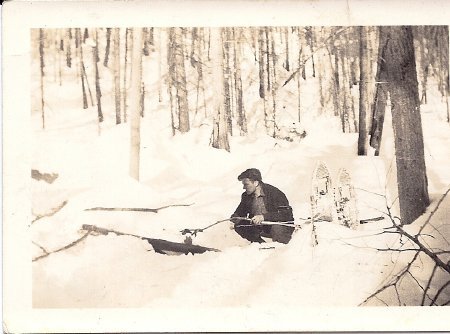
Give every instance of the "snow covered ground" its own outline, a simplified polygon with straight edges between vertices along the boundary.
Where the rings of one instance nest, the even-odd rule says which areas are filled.
[[[185,228],[201,228],[230,215],[238,204],[242,190],[236,176],[247,167],[258,167],[265,181],[285,191],[298,221],[309,216],[311,174],[317,160],[326,162],[335,178],[340,167],[350,170],[357,193],[359,219],[381,216],[386,210],[386,200],[378,194],[391,196],[389,181],[393,156],[371,157],[356,157],[355,152],[357,135],[329,131],[328,120],[317,119],[317,132],[310,131],[304,140],[289,142],[263,136],[252,138],[232,137],[231,153],[207,147],[211,129],[206,125],[183,135],[171,136],[166,110],[159,110],[145,118],[142,124],[141,181],[137,182],[128,176],[128,124],[104,128],[100,137],[97,133],[94,110],[83,111],[60,106],[63,111],[49,116],[46,131],[39,129],[39,115],[34,115],[33,168],[60,176],[51,184],[36,180],[32,181],[33,216],[44,215],[67,200],[66,205],[54,215],[37,220],[31,226],[34,258],[43,254],[42,247],[49,251],[59,249],[82,236],[81,225],[88,224],[147,237],[182,242],[186,238],[179,232]],[[247,243],[232,230],[227,222],[214,226],[193,238],[194,244],[216,248],[222,251],[193,255],[169,256],[155,253],[147,242],[130,236],[91,235],[73,247],[33,262],[33,308],[53,308],[185,306],[199,307],[276,306],[291,307],[314,306],[357,306],[383,283],[409,257],[401,256],[394,262],[391,254],[379,252],[374,249],[394,244],[395,236],[377,235],[389,223],[385,221],[361,225],[356,231],[328,222],[317,223],[318,246],[311,242],[311,224],[303,224],[288,245],[274,244],[263,245]],[[432,201],[429,211],[413,225],[423,222],[450,184],[449,159],[450,135],[448,124],[438,119],[435,112],[424,107],[423,114],[429,191]],[[84,211],[93,207],[136,207],[155,208],[174,204],[189,204],[188,206],[170,207],[155,213],[139,212]],[[450,200],[447,196],[432,222],[448,240],[450,231],[445,222],[450,210]],[[404,303],[411,306],[420,303],[421,294],[406,293]],[[384,301],[396,305],[393,294]]]

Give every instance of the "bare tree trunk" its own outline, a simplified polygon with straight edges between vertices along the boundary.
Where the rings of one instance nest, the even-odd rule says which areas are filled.
[[[94,102],[87,75],[84,62],[83,51],[83,43],[80,43],[79,49],[80,55],[81,74],[82,78],[82,84],[83,86],[87,86],[91,103],[92,106],[94,106]],[[85,88],[82,87],[82,90],[85,91]],[[87,107],[87,100],[86,102],[86,106],[85,110]],[[81,36],[81,30],[80,32],[80,38]],[[83,100],[83,104],[84,106],[84,102]]]
[[[424,212],[429,204],[428,187],[424,154],[424,148],[419,99],[412,30],[411,26],[397,26],[393,27],[381,27],[388,37],[382,56],[385,60],[389,91],[392,103],[392,114],[395,142],[400,211],[402,224],[410,224]]]
[[[213,126],[212,141],[212,147],[219,149],[223,149],[230,151],[225,110],[224,109],[225,101],[223,81],[223,53],[222,28],[210,28],[211,51],[212,57],[213,80],[214,104],[215,113]]]
[[[115,106],[116,120],[116,124],[121,124],[121,98],[120,75],[120,28],[114,28],[113,33],[114,55],[113,53],[114,59],[113,71],[114,79],[114,84]]]
[[[196,93],[195,114],[196,115],[197,115],[199,107],[199,95],[200,85],[201,69],[199,72],[199,67],[201,68],[200,62],[199,59],[199,53],[197,53],[197,46],[199,43],[199,34],[198,32],[199,28],[192,28],[191,37],[191,41],[190,60],[191,66],[197,70],[197,76]]]
[[[426,42],[425,31],[426,27],[422,26],[417,26],[417,35],[418,44],[419,48],[420,58],[421,80],[421,85],[422,89],[421,98],[421,104],[427,104],[427,84],[429,65],[428,57],[425,52],[426,46]]]
[[[128,36],[133,32],[130,28],[126,28],[125,31],[125,44],[124,61],[124,65],[123,86],[123,91],[122,95],[123,105],[123,117],[125,124],[127,121],[127,72],[128,56],[129,44],[129,40]]]
[[[141,90],[140,107],[140,113],[141,117],[144,117],[145,115],[144,110],[145,112],[145,94],[146,96],[145,85],[143,81],[142,84]]]
[[[100,123],[102,123],[104,119],[101,104],[101,99],[102,95],[100,85],[100,77],[98,67],[98,63],[99,59],[98,54],[98,45],[97,32],[96,28],[93,34],[94,34],[94,39],[95,45],[93,48],[93,59],[95,71],[95,84],[96,88],[97,108],[98,114],[99,130],[100,133]]]
[[[312,76],[315,77],[315,64],[314,55],[315,51],[314,46],[314,38],[313,31],[312,27],[306,27],[306,39],[310,47],[311,52],[312,70],[313,71]]]
[[[258,37],[258,49],[259,75],[259,94],[260,98],[265,98],[265,81],[264,60],[264,41],[263,28],[259,28]]]
[[[438,46],[437,44],[439,55],[439,65],[441,70],[439,71],[442,78],[442,95],[444,98],[446,104],[447,118],[447,122],[450,122],[450,115],[448,95],[449,95],[449,26],[444,26],[440,28],[438,39]]]
[[[190,131],[189,115],[189,111],[187,95],[186,82],[186,76],[184,60],[184,54],[182,36],[182,28],[172,28],[171,31],[170,37],[172,41],[174,55],[173,59],[175,62],[176,80],[175,85],[177,93],[178,114],[179,120],[179,131],[183,133]]]
[[[131,86],[130,95],[130,140],[130,176],[139,181],[140,150],[140,119],[141,109],[140,111],[142,72],[142,29],[136,27],[133,31],[132,65],[132,72],[130,86]]]
[[[63,44],[63,40],[61,37],[61,30],[57,28],[58,32],[57,34],[59,47],[58,50],[58,70],[59,82],[59,86],[62,86],[62,58]]]
[[[110,50],[110,44],[111,28],[107,28],[106,35],[106,40],[105,55],[103,65],[106,67],[108,67],[108,63]],[[116,29],[118,29],[117,27]]]
[[[335,41],[334,37],[332,37],[332,41],[333,45],[332,48],[333,62],[330,66],[334,69],[333,84],[334,89],[333,93],[333,97],[334,107],[335,116],[341,115],[341,109],[340,104],[341,106],[340,95],[340,87],[339,64],[339,60],[338,51],[335,45],[334,46]],[[331,63],[331,59],[330,57],[330,61]],[[334,62],[334,67],[333,65]]]
[[[289,27],[285,27],[284,29],[285,47],[285,62],[284,66],[287,71],[290,71],[289,52]]]
[[[325,104],[325,98],[324,94],[325,92],[324,85],[323,70],[324,68],[323,63],[321,59],[320,54],[317,54],[317,56],[316,61],[317,61],[319,65],[317,70],[318,74],[319,87],[320,99],[320,105],[321,109],[320,112],[322,113],[324,112]],[[322,31],[320,30],[319,32],[315,32],[316,35],[316,39],[322,37]]]
[[[297,27],[298,37],[299,50],[298,55],[298,68],[302,68],[302,70],[304,69],[303,54],[303,48],[301,34],[301,28]],[[302,118],[301,115],[301,77],[299,74],[297,77],[297,84],[298,104],[298,122],[300,123]]]
[[[225,98],[225,110],[227,121],[228,126],[227,127],[228,131],[231,136],[233,135],[232,128],[232,92],[231,83],[230,54],[230,36],[229,29],[231,29],[227,27],[223,29],[224,39],[223,37],[224,57],[224,74],[223,79]]]
[[[85,28],[83,38],[83,43],[85,43],[87,38],[89,38],[89,32],[87,28]]]
[[[387,77],[385,61],[383,57],[384,50],[387,44],[387,37],[384,30],[380,28],[379,31],[379,45],[377,55],[378,60],[377,63],[376,83],[375,96],[375,100],[372,109],[372,118],[370,136],[370,146],[375,148],[375,156],[379,156],[382,136],[388,94],[387,83]]]
[[[86,90],[85,86],[84,69],[84,65],[82,48],[81,37],[81,32],[80,28],[76,28],[75,35],[76,41],[77,46],[78,44],[79,67],[79,74],[81,78],[82,94],[83,105],[83,109],[87,109],[88,108],[88,104]]]
[[[175,123],[179,119],[177,116],[176,90],[175,85],[176,87],[176,68],[175,70],[176,63],[174,58],[175,56],[172,36],[174,28],[169,28],[169,38],[167,52],[167,64],[169,69],[168,72],[168,91],[170,100],[171,122],[172,129],[172,133],[174,136],[179,125]]]
[[[276,88],[277,84],[276,80],[277,76],[276,69],[276,62],[277,62],[275,54],[275,45],[274,36],[272,28],[270,28],[270,35],[269,33],[271,44],[271,48],[270,57],[272,61],[269,67],[272,71],[268,72],[272,74],[272,80],[271,91],[272,99],[273,113],[272,118],[273,124],[272,137],[275,138],[276,136],[277,125],[276,121],[277,109],[277,97],[276,92],[277,94]],[[269,44],[269,39],[268,42]]]
[[[370,109],[369,94],[369,80],[371,71],[370,68],[370,62],[368,52],[368,28],[361,26],[359,29],[359,35],[360,47],[359,51],[360,67],[359,94],[359,125],[358,148],[358,155],[367,155],[368,143],[368,130],[370,119],[367,117],[370,116],[369,109]]]
[[[246,118],[243,101],[243,93],[241,73],[241,68],[240,64],[242,55],[241,44],[242,32],[242,28],[233,28],[234,52],[235,75],[236,99],[238,122],[240,129],[240,135],[242,136],[247,133],[247,123]],[[237,32],[236,34],[236,29],[238,29]]]
[[[72,61],[71,54],[71,40],[72,36],[71,32],[71,28],[68,28],[66,31],[66,52],[66,63],[67,67],[71,68]]]
[[[157,28],[158,35],[158,58],[159,56],[158,65],[158,101],[161,102],[162,102],[162,59],[161,55],[162,45],[162,28]]]
[[[41,106],[42,124],[42,128],[45,129],[45,115],[44,106],[45,108],[44,99],[44,74],[45,76],[44,69],[45,65],[44,60],[44,31],[41,27],[41,29],[39,29],[39,44],[40,66],[40,77],[41,99]]]
[[[144,41],[143,54],[145,56],[149,56],[150,52],[149,51],[148,31],[148,28],[143,28],[142,35],[143,33],[143,43]]]

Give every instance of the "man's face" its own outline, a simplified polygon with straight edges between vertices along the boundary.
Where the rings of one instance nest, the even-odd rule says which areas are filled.
[[[259,181],[253,181],[247,178],[245,178],[242,180],[243,188],[249,196],[250,195],[254,193],[256,189],[259,184]]]

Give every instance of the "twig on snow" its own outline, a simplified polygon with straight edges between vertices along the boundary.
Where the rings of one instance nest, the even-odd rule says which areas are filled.
[[[43,218],[45,217],[49,217],[54,215],[62,209],[68,202],[69,201],[65,200],[60,205],[55,208],[51,209],[51,211],[47,213],[40,215],[36,215],[36,217],[32,220],[32,224],[38,220]]]
[[[91,234],[91,231],[86,232],[83,236],[69,244],[54,251],[47,251],[42,247],[35,243],[39,247],[44,250],[45,253],[42,255],[37,257],[32,260],[34,262],[46,257],[54,253],[60,252],[61,251],[66,250],[76,245],[86,238]]]

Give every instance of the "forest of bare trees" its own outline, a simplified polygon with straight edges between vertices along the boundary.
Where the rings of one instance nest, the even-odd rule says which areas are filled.
[[[144,117],[159,106],[144,103],[146,95],[156,96],[170,114],[172,134],[189,132],[191,128],[203,123],[212,125],[211,146],[230,151],[229,136],[244,136],[258,127],[271,137],[289,140],[298,140],[307,135],[308,129],[288,128],[288,136],[280,119],[290,114],[292,123],[302,124],[305,114],[338,118],[342,132],[359,134],[359,140],[354,154],[367,155],[372,146],[375,156],[380,153],[386,106],[390,105],[392,110],[398,172],[400,207],[405,224],[411,222],[423,212],[429,203],[420,114],[420,104],[427,103],[430,91],[438,91],[447,110],[446,121],[450,121],[448,98],[449,89],[448,60],[449,31],[447,26],[426,26],[400,27],[324,27],[180,28],[86,28],[38,29],[33,31],[33,41],[40,60],[40,109],[43,129],[46,125],[46,80],[52,80],[62,86],[75,73],[80,86],[79,97],[80,109],[93,108],[97,114],[99,133],[105,119],[114,118],[116,125],[131,120],[132,160],[129,172],[137,179],[139,174],[139,116]],[[304,106],[305,87],[317,87],[315,93],[319,107],[313,110]],[[158,70],[146,75],[142,74],[146,64],[146,59],[152,57],[158,62]],[[104,108],[106,96],[113,98],[113,110]]]

